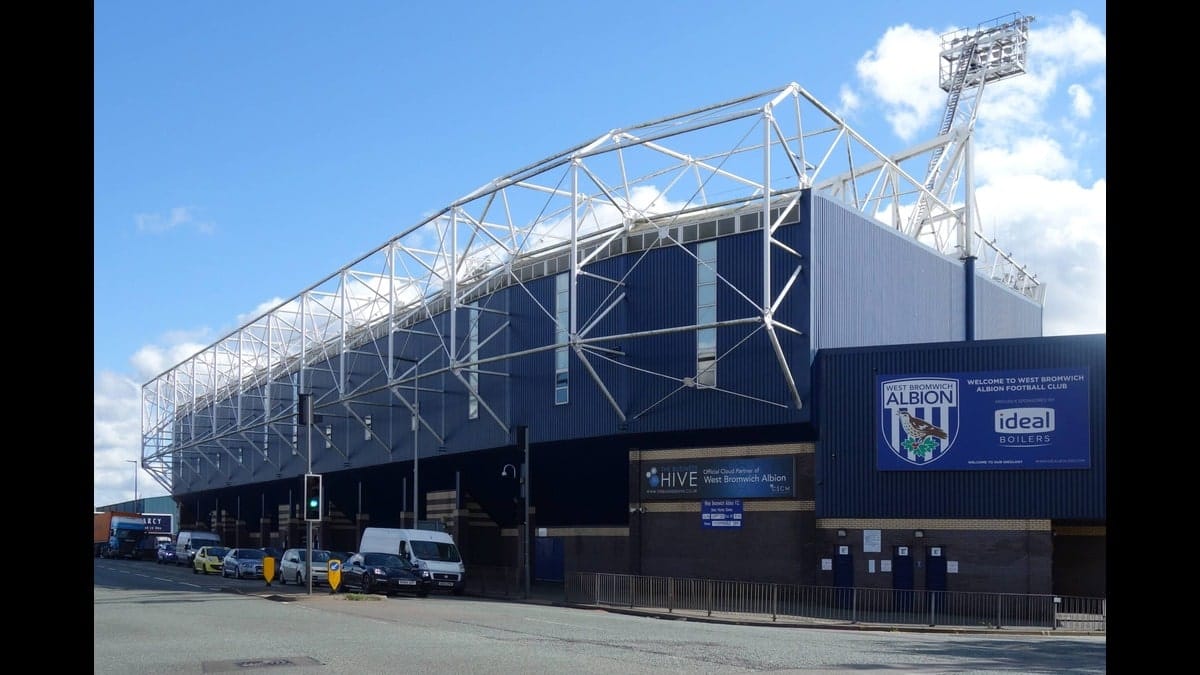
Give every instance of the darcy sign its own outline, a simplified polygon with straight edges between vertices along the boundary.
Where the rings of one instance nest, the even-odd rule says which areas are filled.
[[[749,458],[713,459],[644,463],[640,483],[642,499],[786,498],[795,496],[794,459],[791,455]]]

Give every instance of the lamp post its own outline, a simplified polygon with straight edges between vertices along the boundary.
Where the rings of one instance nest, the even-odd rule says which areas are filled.
[[[135,464],[134,477],[134,495],[133,499],[135,508],[138,497],[137,496],[137,484],[138,464],[139,464],[138,460],[124,460],[125,462]]]
[[[399,356],[393,356],[395,360],[413,364],[414,377],[413,382],[413,398],[411,414],[411,429],[413,436],[413,457],[414,461],[413,472],[414,483],[413,506],[413,529],[417,528],[419,497],[419,431],[420,423],[419,390],[419,359]]]
[[[531,478],[530,435],[528,426],[516,426],[517,444],[522,450],[524,459],[519,476],[515,467],[510,464],[505,465],[502,469],[502,476],[507,476],[508,469],[512,467],[514,476],[520,479],[520,493],[524,500],[523,507],[522,540],[522,556],[524,571],[524,598],[530,598],[531,576],[530,554],[531,544],[530,519],[531,495]]]
[[[525,486],[524,476],[519,471],[513,464],[507,463],[502,468],[501,477],[506,478],[510,477],[518,481],[518,488],[517,492],[518,498],[524,496]],[[527,512],[521,514],[526,521],[520,524],[523,528],[517,531],[518,542],[517,563],[518,567],[522,567],[522,561],[526,560],[523,551],[523,547],[528,547],[527,536],[527,517]],[[517,511],[514,508],[514,517]],[[515,497],[514,502],[518,501]]]

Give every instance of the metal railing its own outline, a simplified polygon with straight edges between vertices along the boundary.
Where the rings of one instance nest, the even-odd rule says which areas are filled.
[[[762,618],[857,624],[898,624],[982,628],[1031,628],[1106,632],[1106,602],[1104,598],[1000,593],[805,586],[787,584],[646,576],[587,572],[568,574],[564,586],[564,598],[568,603],[603,606],[615,606],[682,614],[702,614],[706,616],[753,615]]]

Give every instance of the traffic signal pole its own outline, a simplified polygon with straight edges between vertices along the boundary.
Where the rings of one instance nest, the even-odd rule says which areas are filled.
[[[311,570],[313,534],[313,522],[306,518],[306,563],[307,594],[312,595],[312,575]],[[312,473],[312,423],[311,406],[310,408],[306,427],[307,445],[307,469],[306,473]],[[306,493],[305,497],[306,501],[308,497]],[[307,509],[307,502],[304,508]],[[311,405],[311,397],[309,400]]]

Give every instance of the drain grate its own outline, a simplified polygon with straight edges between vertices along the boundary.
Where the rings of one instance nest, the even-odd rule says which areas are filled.
[[[243,670],[287,667],[319,666],[324,664],[309,657],[299,656],[301,657],[276,657],[252,659],[240,659],[202,662],[202,672],[208,673],[238,672]]]

